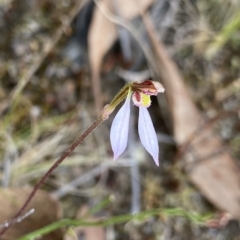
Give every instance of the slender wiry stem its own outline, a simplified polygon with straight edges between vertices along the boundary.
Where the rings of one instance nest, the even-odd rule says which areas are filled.
[[[15,219],[19,217],[24,211],[28,205],[35,195],[38,190],[43,184],[45,181],[52,173],[63,161],[63,160],[73,152],[75,148],[85,140],[88,135],[104,121],[108,119],[109,115],[113,112],[117,105],[121,103],[131,91],[131,87],[132,83],[129,83],[124,86],[117,94],[114,98],[111,103],[105,106],[102,112],[95,122],[70,146],[67,150],[52,166],[46,173],[38,182],[30,194],[27,198],[25,202],[18,212],[13,217],[12,219]],[[0,236],[1,236],[9,229],[10,225],[9,225],[0,232]]]
[[[76,140],[67,150],[52,166],[43,177],[39,180],[21,208],[20,209],[13,217],[13,219],[17,219],[24,211],[28,205],[35,195],[38,190],[43,184],[45,181],[52,173],[63,161],[66,157],[70,155],[78,145],[82,143],[93,130],[100,125],[103,121],[107,119],[108,115],[105,110],[103,112],[93,124]],[[9,229],[10,225],[9,225],[0,232],[0,236],[1,236]]]

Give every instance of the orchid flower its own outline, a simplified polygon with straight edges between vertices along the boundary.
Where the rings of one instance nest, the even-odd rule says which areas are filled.
[[[141,142],[145,148],[153,158],[157,166],[159,166],[158,156],[159,152],[158,140],[151,118],[147,109],[151,104],[150,95],[156,95],[160,92],[164,92],[164,88],[160,83],[149,80],[147,80],[141,83],[136,82],[129,84],[127,96],[125,102],[116,115],[113,121],[110,132],[110,140],[114,155],[114,161],[123,153],[127,146],[128,138],[129,127],[130,113],[130,106],[131,96],[135,106],[139,107],[138,130]]]

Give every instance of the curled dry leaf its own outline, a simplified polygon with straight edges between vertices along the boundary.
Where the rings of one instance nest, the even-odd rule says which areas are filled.
[[[103,105],[101,97],[100,76],[101,65],[104,57],[107,52],[111,47],[117,38],[117,26],[106,17],[97,6],[94,12],[88,36],[88,43],[89,51],[88,49],[90,67],[91,67],[93,94],[94,92],[95,103],[97,110],[100,111]],[[128,20],[132,19],[138,15],[152,4],[154,0],[118,0],[118,11],[121,17]],[[98,5],[103,9],[105,9],[115,15],[112,9],[112,0],[102,0]]]
[[[172,117],[174,135],[176,142],[180,147],[185,145],[185,143],[189,143],[184,155],[186,162],[185,168],[194,184],[201,189],[202,193],[214,204],[221,209],[229,213],[236,218],[240,218],[240,171],[235,161],[230,155],[217,135],[215,135],[212,127],[203,127],[204,120],[194,104],[181,76],[175,64],[170,58],[161,42],[157,41],[156,34],[152,25],[151,21],[146,14],[144,20],[148,33],[150,37],[155,56],[155,60],[159,66],[157,74],[161,77],[164,86],[166,90],[166,95],[169,109],[171,113]]]
[[[32,209],[36,211],[19,222],[17,222],[9,228],[9,229],[2,237],[2,239],[7,239],[11,240],[16,239],[26,234],[39,229],[52,223],[59,220],[60,214],[60,206],[58,202],[52,198],[51,198],[49,194],[43,191],[38,190],[37,194],[30,203],[27,208],[25,212],[26,213]],[[11,189],[0,189],[0,224],[3,224],[11,219],[21,207],[25,201],[27,196],[31,193],[32,189],[30,188],[15,188]],[[61,230],[59,229],[40,238],[42,240],[59,240],[63,239],[63,235]]]

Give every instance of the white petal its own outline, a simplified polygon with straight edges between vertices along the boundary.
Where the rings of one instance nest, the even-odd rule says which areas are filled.
[[[124,104],[120,109],[116,115],[113,121],[110,132],[110,138],[112,149],[114,153],[114,160],[116,160],[123,152],[126,148],[128,139],[129,126],[130,112],[130,96],[128,96]]]
[[[139,115],[138,130],[140,138],[141,141],[146,150],[150,153],[154,160],[157,166],[159,166],[159,162],[158,158],[159,154],[159,149],[157,136],[155,130],[150,116],[148,111],[146,107],[139,107]]]

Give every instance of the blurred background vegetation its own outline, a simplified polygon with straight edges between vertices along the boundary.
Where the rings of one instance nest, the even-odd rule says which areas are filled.
[[[12,191],[26,187],[31,188],[76,138],[95,120],[98,107],[108,103],[125,83],[132,80],[143,80],[153,76],[143,50],[131,33],[122,27],[117,27],[117,35],[112,44],[104,45],[113,32],[108,32],[108,26],[99,30],[106,37],[103,44],[91,31],[98,8],[93,1],[71,0],[0,0],[0,161],[1,189]],[[82,220],[77,223],[64,223],[61,231],[57,236],[41,239],[145,239],[188,240],[199,239],[240,240],[240,228],[238,220],[227,221],[219,228],[212,228],[222,224],[217,221],[223,212],[211,203],[191,181],[186,173],[172,134],[171,119],[167,111],[168,106],[161,106],[154,97],[150,111],[159,139],[161,167],[157,168],[140,143],[137,132],[137,112],[133,109],[128,151],[116,162],[112,162],[112,153],[109,138],[109,131],[114,114],[63,162],[45,183],[42,189],[49,199],[40,201],[34,207],[36,212],[31,217],[38,215],[38,208],[43,209],[46,201],[53,201],[58,206],[56,210],[50,209],[43,218],[47,220],[53,211],[57,211],[56,218],[46,224],[65,218]],[[239,116],[240,96],[239,92],[240,84],[240,0],[155,0],[146,2],[145,10],[149,13],[158,37],[177,66],[191,95],[193,101],[206,119],[216,118],[213,125],[214,130],[239,166],[240,152],[240,125]],[[132,0],[132,5],[124,1],[108,0],[113,6],[115,15],[129,21],[146,45],[151,45],[143,23],[137,1]],[[3,193],[0,197],[0,225],[11,218],[15,212],[3,203],[10,200]],[[97,48],[100,52],[103,47],[103,59],[99,60],[101,68],[99,77],[94,83],[94,63],[92,59]],[[27,230],[5,239],[14,239],[45,226],[36,222],[34,227],[24,226]],[[98,220],[97,226],[85,227],[84,221]],[[29,193],[20,191],[17,198],[25,199]],[[95,42],[95,48],[90,49],[91,42]],[[93,84],[100,85],[100,93],[96,88]],[[144,211],[140,217],[133,214]],[[101,219],[111,219],[103,223]],[[133,10],[137,13],[127,13]],[[89,232],[94,233],[92,238]]]

